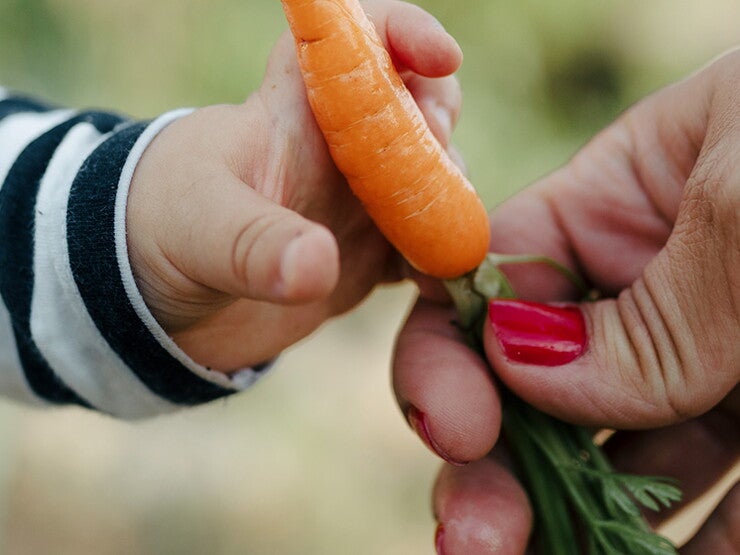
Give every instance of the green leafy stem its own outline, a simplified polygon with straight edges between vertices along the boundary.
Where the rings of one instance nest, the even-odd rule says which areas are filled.
[[[537,552],[549,555],[572,555],[577,552],[592,555],[677,555],[676,548],[669,540],[653,532],[641,514],[640,506],[656,511],[681,499],[681,492],[674,481],[668,478],[615,473],[604,453],[586,429],[566,423],[539,411],[502,386],[504,436],[518,466],[517,470],[526,488],[535,513],[535,537]],[[576,274],[551,259],[540,256],[516,256],[491,253],[474,272],[445,284],[458,310],[459,324],[472,348],[483,354],[482,335],[488,301],[495,298],[516,298],[515,291],[500,266],[508,264],[538,263],[550,266],[570,280],[583,299],[590,300],[598,298]]]

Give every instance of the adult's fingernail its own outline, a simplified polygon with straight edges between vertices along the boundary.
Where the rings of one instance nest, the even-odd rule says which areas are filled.
[[[587,345],[587,337],[585,321],[581,310],[576,306],[556,306],[531,302],[508,300],[494,300],[489,303],[489,322],[506,357],[515,362],[546,366],[556,366],[568,363],[578,358],[585,352]]]
[[[427,415],[414,406],[410,406],[406,413],[406,417],[410,426],[411,426],[427,447],[448,463],[457,466],[465,466],[467,462],[458,461],[452,458],[444,452],[436,442],[430,432]]]
[[[440,523],[437,527],[435,534],[435,545],[436,551],[438,555],[444,555],[445,551],[444,550],[444,540],[445,532],[444,525]]]

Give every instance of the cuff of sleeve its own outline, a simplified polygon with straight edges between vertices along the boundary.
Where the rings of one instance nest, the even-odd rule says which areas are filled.
[[[170,123],[193,112],[193,109],[186,108],[172,111],[164,114],[153,121],[136,140],[121,171],[115,207],[114,229],[116,245],[116,254],[123,285],[130,302],[138,318],[165,352],[195,376],[222,389],[225,395],[248,388],[266,373],[273,365],[273,360],[253,367],[248,367],[229,374],[214,371],[193,361],[173,340],[159,324],[147,306],[136,284],[130,262],[126,237],[126,207],[131,183],[135,169],[145,150],[157,135]]]
[[[57,357],[60,378],[94,408],[124,418],[142,418],[212,401],[232,394],[249,386],[265,373],[267,366],[244,369],[231,375],[215,372],[196,363],[181,350],[162,328],[148,309],[134,279],[128,255],[126,236],[126,206],[133,173],[146,148],[161,130],[178,118],[188,115],[191,110],[177,110],[163,115],[151,122],[126,123],[118,127],[93,149],[74,177],[66,206],[66,250],[62,268],[68,265],[74,290],[68,304],[79,306],[86,315],[81,318],[79,310],[72,310],[86,334],[62,330],[59,334],[72,337],[77,345],[70,356],[66,351]],[[69,363],[77,359],[78,365]]]

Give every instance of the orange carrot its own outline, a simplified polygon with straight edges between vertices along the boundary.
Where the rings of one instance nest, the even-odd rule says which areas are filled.
[[[352,190],[383,234],[413,266],[422,272],[440,278],[458,277],[475,268],[487,254],[490,233],[486,210],[472,186],[432,134],[413,98],[398,74],[379,36],[357,0],[281,0],[296,44],[299,63],[314,116],[324,135],[334,162],[347,179]]]

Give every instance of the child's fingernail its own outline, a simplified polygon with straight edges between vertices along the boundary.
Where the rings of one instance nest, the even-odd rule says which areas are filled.
[[[449,108],[443,104],[433,99],[428,99],[420,101],[419,105],[426,119],[428,125],[437,139],[443,147],[447,148],[453,129],[453,115]]]
[[[410,406],[406,413],[406,417],[409,424],[414,430],[424,443],[424,444],[441,458],[450,464],[457,466],[465,466],[467,462],[458,461],[452,458],[444,452],[434,440],[430,432],[426,415],[414,406]]]
[[[336,247],[335,240],[329,230],[319,226],[313,226],[307,229],[300,230],[284,247],[281,255],[278,278],[274,280],[273,293],[276,297],[303,300],[316,298],[322,295],[328,295],[335,285],[336,278],[332,261]],[[318,260],[324,263],[314,263]]]
[[[450,158],[457,167],[461,170],[464,175],[468,175],[468,170],[467,165],[460,151],[453,145],[448,145],[447,152]]]
[[[433,25],[435,27],[438,29],[441,29],[446,31],[444,26],[436,17],[432,16],[430,18]]]
[[[438,555],[444,555],[445,551],[444,550],[444,540],[445,530],[443,524],[440,523],[437,527],[435,534],[435,545],[436,551]]]
[[[494,300],[489,303],[489,321],[506,357],[513,361],[522,363],[547,366],[556,366],[568,363],[580,357],[586,351],[587,339],[585,320],[578,306],[555,306],[530,302],[507,300]]]
[[[285,296],[295,284],[296,273],[296,269],[301,250],[304,239],[304,234],[299,234],[287,244],[282,253],[278,278],[273,285],[274,294],[279,297]]]
[[[452,120],[452,115],[449,109],[444,106],[436,104],[432,109],[432,112],[439,125],[440,132],[443,133],[443,140],[448,141],[452,133],[452,129],[453,125]]]
[[[462,51],[458,43],[456,38],[450,33],[440,21],[433,17],[433,26],[436,31],[443,33],[450,42],[450,43],[454,44],[455,48],[458,50],[460,55],[462,55]]]

